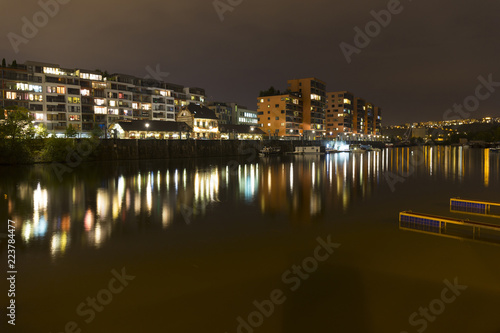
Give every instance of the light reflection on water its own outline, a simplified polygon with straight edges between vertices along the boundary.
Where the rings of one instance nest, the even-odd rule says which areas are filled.
[[[422,148],[399,148],[361,154],[344,154],[276,157],[258,159],[252,162],[210,162],[207,166],[202,162],[191,161],[189,166],[153,164],[147,171],[137,166],[111,168],[103,174],[93,174],[85,179],[86,169],[77,170],[78,175],[61,185],[46,175],[53,172],[50,168],[41,166],[33,167],[41,175],[38,181],[4,177],[0,183],[8,194],[6,209],[8,217],[18,222],[18,231],[26,245],[41,244],[42,250],[48,249],[54,258],[64,255],[70,247],[89,248],[99,248],[122,230],[137,228],[137,221],[146,222],[152,228],[167,229],[175,225],[184,225],[193,220],[210,219],[210,209],[217,209],[215,204],[225,203],[229,206],[236,202],[256,207],[263,215],[286,215],[291,224],[306,225],[323,218],[328,219],[337,214],[346,214],[353,202],[369,199],[379,189],[388,190],[385,176],[389,173],[406,179],[432,177],[460,184],[470,178],[479,177],[485,188],[498,183],[500,171],[499,154],[490,154],[488,149],[465,149],[461,147],[426,147]],[[190,213],[186,222],[186,207]]]

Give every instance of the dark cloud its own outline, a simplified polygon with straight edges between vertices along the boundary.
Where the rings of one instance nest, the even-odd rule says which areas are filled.
[[[30,18],[40,9],[37,0],[3,2],[0,35],[5,40],[0,45],[1,55],[9,60],[36,60],[57,63],[63,66],[105,70],[144,76],[148,74],[146,68],[161,64],[161,70],[170,73],[169,80],[176,83],[204,87],[211,98],[242,103],[254,109],[258,91],[272,85],[285,89],[287,79],[315,76],[327,82],[329,90],[349,90],[384,108],[385,124],[442,119],[445,110],[474,92],[478,76],[492,74],[500,82],[499,54],[500,3],[486,0],[472,1],[402,1],[403,11],[393,17],[389,26],[383,29],[359,55],[354,55],[352,63],[347,63],[339,47],[340,42],[353,43],[355,25],[362,28],[372,19],[370,11],[379,11],[387,7],[388,1],[373,1],[279,0],[273,1],[245,0],[232,11],[224,14],[224,22],[220,21],[211,0],[131,1],[72,1],[60,7],[60,12],[26,45],[21,45],[19,54],[15,54],[7,38],[9,32],[20,33],[23,15]],[[499,115],[500,91],[482,104],[475,116]]]

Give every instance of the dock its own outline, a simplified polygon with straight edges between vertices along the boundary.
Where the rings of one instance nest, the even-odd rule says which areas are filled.
[[[482,201],[462,199],[460,198],[450,198],[450,212],[463,213],[487,216],[500,218],[500,203]],[[498,210],[498,212],[492,212],[492,208]]]
[[[495,224],[472,221],[468,219],[457,219],[448,217],[444,217],[407,211],[404,211],[399,214],[399,229],[414,231],[462,240],[466,239],[480,241],[500,245],[500,225]]]

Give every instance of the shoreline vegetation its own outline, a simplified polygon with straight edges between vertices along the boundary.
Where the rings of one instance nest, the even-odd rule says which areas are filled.
[[[309,141],[269,139],[257,140],[196,140],[192,139],[178,140],[143,139],[102,139],[104,132],[99,128],[95,128],[89,133],[91,138],[77,138],[78,132],[70,125],[65,132],[65,138],[56,137],[55,133],[49,133],[43,125],[33,126],[33,119],[26,108],[10,107],[4,113],[0,112],[0,165],[13,165],[47,163],[63,163],[71,167],[87,161],[151,160],[158,159],[212,157],[230,157],[235,156],[255,158],[264,146],[280,147],[281,152],[293,152],[297,146],[325,146],[332,143],[332,140]],[[458,145],[469,142],[471,147],[496,147],[500,141],[500,126],[496,126],[485,131],[457,134],[452,134],[445,139],[438,137],[426,143],[420,138],[413,138],[406,142],[400,142],[393,137],[391,141],[394,147],[403,146],[416,146],[431,145],[435,146]],[[362,143],[369,144],[377,148],[384,148],[385,143],[367,141]]]
[[[280,147],[282,152],[292,152],[298,146],[326,146],[331,140],[318,141],[256,140],[155,140],[121,139],[79,138],[61,138],[52,137],[23,140],[0,139],[0,165],[22,165],[50,163],[62,163],[73,167],[84,162],[132,160],[145,160],[183,158],[216,157],[256,157],[261,149],[265,146]],[[461,146],[460,144],[447,141],[424,143],[416,142],[400,143],[396,142],[393,147],[432,146]],[[496,143],[476,142],[469,147],[496,147]],[[384,143],[377,142],[364,142],[378,148],[386,147]]]

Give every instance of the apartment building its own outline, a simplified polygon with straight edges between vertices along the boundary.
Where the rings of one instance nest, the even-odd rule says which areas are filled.
[[[287,93],[285,94],[270,96],[263,96],[258,98],[257,108],[258,114],[258,123],[266,134],[271,137],[283,137],[299,139],[304,135],[303,106],[302,96],[298,93]]]
[[[0,67],[0,107],[4,108],[15,105],[29,109],[33,114],[35,121],[35,125],[44,124],[48,130],[63,133],[69,125],[81,132],[91,131],[96,126],[107,130],[110,125],[119,121],[134,120],[152,120],[175,121],[175,116],[183,106],[187,106],[191,104],[200,105],[205,104],[205,90],[200,88],[192,88],[150,79],[143,79],[124,74],[115,74],[109,75],[101,72],[81,69],[67,69],[55,64],[28,61],[24,64],[13,67]]]
[[[380,135],[381,130],[382,114],[381,108],[376,106],[362,98],[354,96],[354,94],[348,91],[327,92],[328,100],[326,114],[326,131],[328,137],[335,138],[339,135],[353,133],[367,135]]]
[[[303,129],[306,136],[314,138],[322,138],[325,134],[326,129],[325,126],[325,109],[327,100],[326,95],[326,83],[323,81],[316,78],[306,78],[302,79],[296,79],[288,80],[288,91],[297,93],[302,96],[303,114]]]
[[[220,124],[245,125],[258,125],[258,115],[256,110],[251,110],[244,106],[241,106],[236,103],[216,102],[208,102],[208,108],[214,111],[218,118]]]

